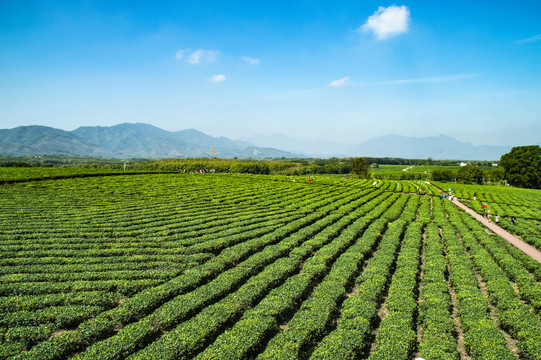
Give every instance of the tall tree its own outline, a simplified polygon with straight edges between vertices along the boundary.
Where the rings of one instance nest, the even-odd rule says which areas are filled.
[[[504,178],[513,186],[528,188],[541,189],[541,148],[535,144],[530,146],[523,146],[513,147],[511,151],[501,156],[500,165],[504,167],[505,171]]]
[[[457,180],[464,183],[477,183],[479,184],[483,182],[484,173],[478,166],[470,165],[466,165],[459,170],[457,174]]]
[[[360,178],[366,178],[368,177],[368,173],[369,165],[364,159],[365,158],[355,158],[351,166],[351,171]]]

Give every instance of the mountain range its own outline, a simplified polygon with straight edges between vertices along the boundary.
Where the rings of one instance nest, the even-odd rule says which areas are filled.
[[[213,137],[194,129],[170,132],[145,123],[124,123],[110,127],[92,126],[80,127],[72,131],[67,131],[50,127],[35,125],[0,130],[0,155],[49,155],[92,156],[122,158],[216,157],[223,158],[314,157],[350,157],[357,156],[423,159],[430,157],[436,160],[444,159],[453,160],[497,160],[512,149],[507,146],[477,146],[442,135],[431,137],[411,137],[396,135],[389,135],[354,144],[332,142],[323,140],[311,141],[304,141],[280,135],[257,135],[235,141],[225,137]]]
[[[328,157],[332,156],[339,157],[364,156],[369,157],[391,157],[413,159],[425,159],[429,157],[440,160],[499,160],[501,156],[511,150],[511,146],[493,146],[485,145],[475,146],[470,143],[460,141],[445,135],[426,137],[412,137],[397,135],[388,135],[379,137],[366,141],[354,144],[332,142],[323,140],[311,141],[304,141],[295,139],[279,134],[273,135],[259,135],[243,138],[245,141],[263,146],[273,147],[288,151],[309,154],[315,157]]]
[[[125,123],[109,127],[94,126],[90,127],[82,127],[69,131],[43,126],[23,126],[12,129],[6,129],[0,130],[0,155],[46,155],[93,156],[119,158],[165,158],[188,157],[214,157],[230,158],[234,157],[249,158],[280,157],[293,157],[291,153],[274,149],[254,146],[249,143],[239,140],[233,140],[223,137],[212,137],[194,129],[171,132],[143,123]]]

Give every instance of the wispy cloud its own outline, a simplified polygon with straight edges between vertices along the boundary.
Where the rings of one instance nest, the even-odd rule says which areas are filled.
[[[376,12],[367,19],[366,23],[359,28],[360,31],[365,32],[372,32],[378,40],[384,40],[397,35],[408,31],[408,29],[410,18],[410,12],[408,6],[400,6],[392,5],[386,8],[380,6]]]
[[[339,87],[353,84],[350,80],[348,76],[346,76],[342,78],[337,80],[334,80],[328,83],[327,86],[334,87]]]
[[[251,65],[259,65],[260,61],[260,59],[258,58],[254,58],[246,56],[242,56],[242,60],[247,63]]]
[[[518,40],[515,42],[519,44],[526,43],[530,43],[534,42],[541,41],[541,34],[540,34],[535,35],[535,36],[523,39]]]
[[[184,54],[185,51],[183,50],[179,50],[175,53],[175,57],[177,60],[181,60],[183,58]]]
[[[422,83],[434,83],[451,82],[455,82],[464,79],[471,78],[477,76],[476,74],[455,74],[451,75],[428,77],[419,78],[403,79],[396,80],[377,82],[371,84],[378,85],[402,85]]]
[[[186,62],[190,64],[198,64],[202,62],[207,62],[216,61],[217,55],[219,54],[219,50],[211,50],[199,49],[192,51],[189,49],[182,49],[184,50],[179,50],[175,53],[175,57],[177,60],[181,60],[185,59]]]
[[[225,75],[221,74],[216,74],[218,75],[214,75],[211,77],[211,81],[217,83],[225,81],[226,77]]]
[[[197,64],[201,62],[202,61],[215,61],[219,51],[215,50],[209,50],[199,49],[195,51],[190,55],[189,56],[187,62],[193,64]]]

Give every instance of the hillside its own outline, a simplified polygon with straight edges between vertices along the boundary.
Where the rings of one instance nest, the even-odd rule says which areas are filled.
[[[246,142],[231,140],[224,137],[213,137],[193,129],[171,132],[143,123],[126,123],[108,127],[93,126],[89,127],[81,127],[72,131],[68,131],[42,126],[23,126],[12,129],[0,130],[0,155],[30,155],[59,154],[75,156],[98,156],[122,158],[127,157],[161,158],[172,157],[216,157],[231,158],[235,157],[252,158],[277,157],[290,157],[295,156],[288,152],[265,147],[255,147]]]
[[[457,160],[484,160],[495,161],[500,159],[501,155],[510,151],[510,146],[478,146],[443,135],[432,137],[411,137],[396,135],[383,136],[355,144],[334,142],[323,140],[304,141],[278,134],[272,135],[257,135],[239,140],[234,140],[224,137],[213,137],[195,129],[189,129],[172,132],[144,123],[124,123],[108,127],[96,126],[87,126],[69,131],[43,126],[23,126],[12,129],[0,129],[0,155],[44,155],[96,156],[122,158],[176,158],[211,157],[232,158],[299,157],[355,157],[359,156],[380,157],[392,157],[414,159]]]

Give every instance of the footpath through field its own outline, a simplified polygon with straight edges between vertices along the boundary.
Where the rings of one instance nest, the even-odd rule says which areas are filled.
[[[541,262],[541,252],[534,247],[521,240],[515,236],[493,223],[488,221],[487,219],[465,205],[456,200],[451,201],[456,205],[460,207],[470,214],[488,228],[509,242],[523,252],[528,255],[532,257],[535,261]]]

